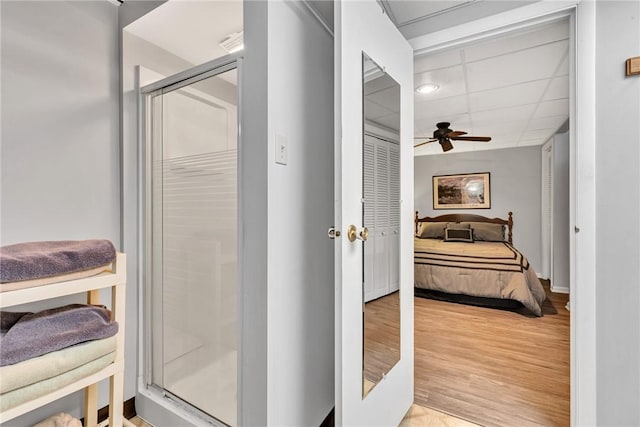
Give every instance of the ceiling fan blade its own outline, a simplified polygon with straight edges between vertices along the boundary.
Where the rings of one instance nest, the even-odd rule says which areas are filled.
[[[445,137],[452,138],[467,134],[467,132],[461,131],[453,131],[445,135]]]
[[[459,136],[457,137],[450,137],[450,139],[455,140],[466,141],[470,141],[487,142],[491,141],[491,137],[486,137],[466,136]]]
[[[413,138],[416,140],[419,139],[427,139],[436,141],[435,140],[437,139],[430,137],[432,136],[424,136],[420,137],[418,136]]]
[[[430,139],[432,140],[428,140],[414,145],[414,148],[430,143],[437,141],[436,139]]]

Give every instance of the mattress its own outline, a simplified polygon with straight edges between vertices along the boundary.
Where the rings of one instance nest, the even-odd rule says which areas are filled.
[[[416,238],[414,242],[414,265],[415,287],[421,289],[428,289],[450,294],[518,301],[535,315],[542,316],[542,304],[546,298],[546,294],[535,272],[524,255],[507,242],[491,242],[477,241],[473,243],[448,242],[438,239],[420,239]]]

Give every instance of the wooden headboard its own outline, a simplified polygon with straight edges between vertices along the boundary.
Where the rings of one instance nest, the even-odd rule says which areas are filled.
[[[506,225],[508,229],[508,243],[513,244],[512,234],[513,224],[512,212],[508,212],[508,218],[507,220],[499,218],[488,218],[483,216],[472,214],[466,214],[462,213],[458,214],[447,214],[434,217],[426,217],[420,218],[417,210],[415,216],[415,232],[417,235],[419,228],[419,224],[423,222],[482,222]]]

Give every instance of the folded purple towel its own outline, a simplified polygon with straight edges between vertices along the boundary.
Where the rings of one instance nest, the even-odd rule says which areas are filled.
[[[107,240],[85,240],[83,241],[56,241],[23,243],[0,247],[0,283],[14,282],[37,279],[67,274],[91,269],[107,265],[114,261],[116,257],[116,251],[112,243]]]
[[[7,331],[0,339],[0,366],[10,365],[87,341],[106,338],[115,335],[118,330],[118,323],[110,321],[110,312],[105,307],[80,304],[72,304],[35,313],[17,313],[13,316],[6,316],[13,313],[0,313],[0,317],[5,319],[12,318],[4,326],[8,327]],[[11,326],[10,321],[16,321]]]

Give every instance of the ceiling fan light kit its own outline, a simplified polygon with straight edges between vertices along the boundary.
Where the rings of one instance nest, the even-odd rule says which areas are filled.
[[[453,149],[453,146],[450,140],[448,139],[446,139],[438,142],[440,143],[443,152],[447,152]]]
[[[428,139],[428,140],[414,145],[414,148],[433,142],[438,141],[444,153],[453,149],[452,140],[457,140],[479,142],[487,142],[491,141],[491,137],[462,136],[467,134],[467,132],[461,131],[454,131],[449,128],[451,122],[440,122],[436,124],[437,129],[433,133],[433,137],[430,139],[423,137],[417,137],[414,139]]]

